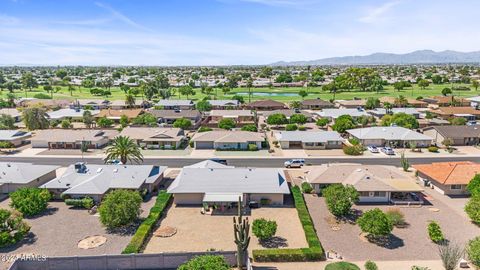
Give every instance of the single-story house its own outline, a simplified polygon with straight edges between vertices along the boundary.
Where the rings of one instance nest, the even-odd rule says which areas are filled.
[[[255,101],[245,105],[245,108],[253,110],[262,111],[276,110],[287,109],[287,105],[281,102],[273,100],[267,99],[269,100],[261,100]]]
[[[83,115],[85,111],[84,109],[79,109],[63,108],[65,109],[60,109],[55,111],[51,111],[47,113],[49,119],[53,120],[57,120],[70,119],[79,121],[83,119]],[[90,110],[90,111],[93,117],[94,116],[98,115],[100,111],[98,110]]]
[[[24,131],[20,130],[0,130],[0,142],[9,142],[13,144],[13,146],[17,147],[22,145],[28,143],[28,139],[31,137],[31,133],[29,132]]]
[[[37,187],[44,184],[49,181],[56,177],[56,171],[59,167],[58,166],[44,165],[36,165],[29,163],[5,162],[0,162],[0,194],[7,194],[16,190],[20,188],[29,187]]]
[[[165,110],[191,110],[195,108],[195,103],[191,100],[175,100],[163,99],[165,100],[161,100],[155,105],[161,107]]]
[[[369,116],[369,114],[364,110],[360,108],[355,108],[357,109],[323,109],[323,110],[319,112],[315,112],[318,116],[332,120],[336,119],[341,116],[344,115],[349,115],[353,117],[353,118],[358,117],[365,116]]]
[[[424,118],[420,118],[419,120],[418,118],[419,128],[424,128],[432,126],[439,126],[450,125],[450,123],[448,120],[436,118],[428,119]]]
[[[198,162],[191,165],[185,166],[183,168],[223,168],[234,168],[234,166],[230,166],[222,164],[218,162],[211,160],[203,160],[205,161]]]
[[[434,96],[436,97],[426,98],[422,99],[422,101],[427,102],[427,103],[441,107],[445,107],[453,105],[451,104],[453,103],[455,107],[456,106],[463,107],[470,106],[470,101],[464,98],[457,97],[451,96]]]
[[[166,191],[174,196],[174,203],[177,205],[190,205],[213,204],[223,206],[238,202],[239,197],[244,205],[248,204],[251,201],[261,202],[267,200],[273,205],[283,205],[284,201],[284,196],[290,193],[287,181],[284,173],[282,169],[268,168],[183,168],[179,174]]]
[[[138,117],[139,115],[143,113],[143,109],[126,109],[122,110],[104,109],[99,112],[96,116],[96,118],[101,118],[105,117],[116,122],[120,120],[122,116],[126,116],[129,120],[131,120]]]
[[[3,108],[1,109],[0,110],[0,115],[8,115],[14,118],[15,122],[20,122],[22,117],[21,111],[20,113],[16,108]]]
[[[254,144],[258,149],[262,149],[262,144],[265,140],[265,136],[261,133],[245,131],[208,131],[206,132],[196,133],[191,140],[193,143],[195,149],[207,149],[230,150],[247,150],[249,145]]]
[[[32,137],[31,142],[33,148],[65,149],[80,149],[83,142],[86,143],[89,149],[98,149],[108,144],[110,140],[117,136],[119,132],[115,130],[105,130],[83,129],[51,129],[49,130],[40,130],[36,131],[34,136]]]
[[[140,147],[150,149],[156,149],[160,148],[171,149],[178,149],[185,138],[183,130],[179,128],[173,128],[151,127],[126,127],[121,131],[120,136],[125,136],[129,137],[134,140]]]
[[[429,164],[416,164],[411,166],[417,170],[419,179],[425,181],[430,181],[431,187],[440,193],[446,195],[467,195],[469,193],[466,187],[475,175],[480,173],[480,164],[468,161],[462,161],[458,162],[436,162]]]
[[[280,147],[283,149],[299,148],[308,149],[335,149],[342,148],[343,144],[345,140],[341,137],[339,133],[335,131],[280,131],[274,134],[275,138],[279,143]]]
[[[168,168],[164,166],[142,165],[101,165],[87,164],[80,162],[68,167],[62,176],[56,178],[41,186],[42,188],[46,188],[58,198],[62,195],[72,198],[92,197],[97,203],[101,201],[104,195],[111,190],[122,189],[152,192],[158,189],[158,187],[163,179],[165,170]]]
[[[239,106],[239,101],[237,100],[208,100],[208,102],[212,107],[213,110],[218,110],[237,109]]]
[[[364,99],[355,99],[353,100],[336,100],[335,103],[339,108],[348,108],[352,109],[357,108],[364,108],[366,105],[366,100]]]
[[[291,116],[297,114],[302,114],[307,117],[307,122],[313,122],[313,117],[312,113],[308,112],[304,110],[286,109],[283,109],[281,110],[266,111],[260,112],[258,113],[262,115],[266,118],[271,115],[274,114],[281,114],[285,115],[287,119],[290,119]]]
[[[480,106],[480,96],[476,96],[474,97],[468,98],[466,99],[470,101],[470,106],[475,108],[479,108]]]
[[[78,99],[74,101],[69,105],[71,109],[84,109],[85,107],[90,108],[94,110],[99,110],[106,109],[108,108],[110,104],[110,100],[94,99]]]
[[[109,105],[110,108],[116,110],[124,109],[128,109],[129,107],[124,100],[113,100],[115,101],[111,101]],[[150,107],[151,106],[150,102],[149,102],[145,100],[136,99],[134,105],[133,103],[133,108],[140,108],[145,109]]]
[[[408,105],[409,107],[420,108],[424,108],[428,107],[428,103],[424,101],[411,98],[407,98]],[[383,96],[385,97],[380,97],[379,99],[382,104],[389,103],[393,106],[396,107],[396,100],[397,98],[389,96]]]
[[[389,110],[389,113],[392,114],[403,113],[405,114],[414,116],[417,119],[421,118],[420,117],[420,113],[417,109],[409,107],[402,107],[398,108],[393,108]],[[377,108],[373,110],[370,110],[367,112],[374,116],[380,118],[387,114],[387,110],[383,108]]]
[[[213,110],[209,112],[208,119],[208,125],[216,127],[222,119],[231,119],[235,122],[237,127],[249,124],[255,124],[255,115],[253,111],[249,110]]]
[[[39,99],[31,98],[33,99],[27,98],[29,99],[24,99],[21,103],[20,101],[20,106],[27,107],[36,106],[48,108],[64,108],[68,107],[71,103],[71,101],[66,99]]]
[[[424,134],[433,138],[433,143],[439,145],[443,145],[443,143],[446,139],[450,140],[453,146],[470,145],[476,145],[480,143],[480,129],[476,124],[471,126],[438,126],[428,127],[423,130]]]
[[[315,98],[317,99],[308,99],[301,101],[301,108],[304,109],[315,110],[319,110],[327,108],[333,108],[334,106],[334,104],[328,101],[323,100],[319,98]]]
[[[401,127],[393,126],[381,126],[379,127],[373,127],[353,129],[347,130],[351,137],[358,139],[363,145],[368,146],[388,146],[407,147],[413,143],[416,147],[427,147],[431,145],[432,139],[431,137],[409,129]]]
[[[480,110],[478,110],[472,107],[468,106],[464,107],[440,107],[436,109],[430,109],[429,111],[433,114],[443,119],[447,119],[457,117],[463,117],[467,119],[467,120],[471,120],[480,119]]]
[[[201,113],[197,110],[149,110],[148,112],[155,116],[158,120],[158,124],[162,124],[165,126],[171,126],[178,119],[184,118],[189,119],[192,123],[192,128],[197,128],[201,124],[202,118]]]
[[[411,202],[415,200],[409,193],[422,192],[423,190],[415,181],[413,177],[406,173],[400,168],[392,166],[377,165],[344,164],[338,163],[325,165],[309,167],[305,177],[307,182],[311,184],[316,193],[320,193],[322,189],[332,184],[352,185],[360,194],[359,203],[392,203]]]

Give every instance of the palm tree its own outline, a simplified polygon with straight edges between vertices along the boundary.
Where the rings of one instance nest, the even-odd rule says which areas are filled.
[[[130,93],[128,93],[125,98],[125,103],[128,108],[131,108],[135,106],[135,97]]]
[[[106,150],[107,157],[106,155],[105,161],[116,159],[120,159],[122,164],[126,164],[128,161],[137,163],[143,162],[143,156],[138,145],[131,139],[127,136],[117,136],[112,142],[112,143]]]

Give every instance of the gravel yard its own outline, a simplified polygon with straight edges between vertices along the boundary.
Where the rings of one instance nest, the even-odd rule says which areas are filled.
[[[361,230],[358,225],[347,224],[343,223],[339,225],[340,230],[336,231],[332,230],[332,223],[329,219],[330,215],[323,198],[316,197],[312,195],[306,195],[306,202],[313,220],[320,240],[326,250],[334,250],[340,253],[348,261],[370,260],[435,260],[439,259],[436,245],[429,240],[426,227],[430,220],[434,220],[439,223],[447,239],[453,242],[464,244],[470,239],[480,234],[480,228],[476,226],[445,204],[437,200],[431,200],[432,205],[428,205],[420,207],[400,207],[399,209],[404,213],[406,222],[410,224],[409,227],[401,229],[395,228],[392,233],[392,241],[390,245],[383,247],[366,241],[360,237]],[[364,211],[377,207],[383,210],[389,209],[389,206],[356,205],[354,209]],[[435,212],[428,210],[431,206],[441,211]]]

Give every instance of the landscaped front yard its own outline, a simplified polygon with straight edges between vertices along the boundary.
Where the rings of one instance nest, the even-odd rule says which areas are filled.
[[[237,250],[234,243],[233,220],[232,215],[203,215],[200,213],[201,207],[178,207],[172,206],[168,211],[165,218],[160,221],[160,227],[169,226],[177,229],[177,233],[171,237],[167,238],[152,236],[145,249],[144,253],[153,253],[171,251],[204,251],[212,249],[217,250]],[[251,215],[247,217],[252,225],[254,219],[264,218],[268,220],[275,220],[278,226],[276,236],[272,242],[280,247],[291,248],[299,248],[307,246],[302,227],[298,218],[297,210],[293,207],[285,208],[272,208],[265,207],[257,209],[253,209]],[[252,235],[249,250],[266,248],[260,245],[257,238]]]
[[[439,223],[445,236],[449,241],[463,245],[469,240],[480,234],[480,228],[476,226],[445,204],[435,200],[430,201],[432,205],[405,207],[397,207],[405,216],[405,220],[410,225],[406,228],[394,228],[390,238],[391,242],[384,246],[371,243],[361,236],[361,231],[358,225],[347,223],[335,223],[326,206],[324,198],[306,195],[305,199],[317,231],[325,250],[334,250],[344,257],[348,261],[377,260],[439,260],[437,245],[431,242],[427,233],[427,225],[430,220],[434,220]],[[389,206],[356,205],[352,208],[362,212],[377,207],[384,211],[393,207]]]

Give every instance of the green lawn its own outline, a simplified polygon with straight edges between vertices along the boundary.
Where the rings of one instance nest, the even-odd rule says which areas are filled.
[[[452,87],[452,84],[436,85],[433,84],[425,89],[420,89],[416,84],[412,88],[408,88],[399,92],[394,90],[392,86],[385,87],[385,90],[378,93],[374,92],[351,91],[345,92],[337,92],[335,99],[346,99],[376,97],[391,96],[395,97],[402,95],[408,98],[426,97],[430,96],[441,95],[441,90],[446,87]],[[306,90],[309,94],[306,99],[319,97],[325,100],[333,99],[333,94],[322,91],[320,87],[303,88],[297,87],[291,88],[254,88],[251,92],[260,93],[274,93],[279,94],[283,93],[296,94],[301,90]],[[86,88],[76,88],[71,95],[65,86],[61,90],[54,94],[54,99],[103,99],[106,97],[98,96],[94,96],[90,94],[90,90]],[[253,95],[251,100],[272,99],[286,102],[290,102],[294,100],[301,100],[301,97],[297,95],[289,96],[259,96]],[[224,96],[221,90],[213,91],[218,94],[216,99],[231,99],[234,94],[239,93],[245,93],[249,91],[245,88],[236,88]],[[112,95],[106,99],[113,100],[123,100],[125,97],[125,93],[116,87],[110,89]],[[23,91],[15,91],[16,97],[32,97],[38,93],[49,94],[41,89],[35,89],[26,93]],[[472,87],[472,91],[454,91],[455,96],[469,97],[479,95],[480,91],[475,91]],[[188,98],[196,100],[203,99],[206,95],[201,93],[200,89],[196,89],[197,93],[195,96],[189,96]],[[186,99],[186,96],[179,96],[177,90],[177,94],[171,99]],[[5,90],[0,93],[0,97],[5,98],[8,91]],[[248,95],[243,95],[245,101],[248,102]],[[454,86],[469,86],[471,85],[457,84]],[[141,96],[137,96],[137,99],[141,99]]]

